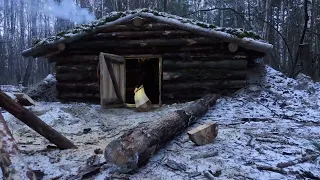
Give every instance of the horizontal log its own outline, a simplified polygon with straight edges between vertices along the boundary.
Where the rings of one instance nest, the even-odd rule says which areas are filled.
[[[214,53],[214,47],[204,46],[193,46],[189,47],[180,47],[176,53],[167,53],[173,50],[172,49],[161,47],[163,48],[155,49],[151,48],[147,49],[126,49],[126,51],[120,53],[135,54],[146,54],[150,53],[156,55],[161,55],[164,60],[170,60],[177,61],[181,60],[188,61],[196,60],[203,61],[217,61],[227,59],[237,60],[240,59],[248,59],[246,53],[239,53],[233,54],[220,52]],[[97,55],[92,51],[70,51],[50,59],[51,62],[56,62],[56,65],[59,66],[67,64],[73,65],[84,64],[97,65],[99,60]],[[86,54],[87,53],[91,55],[82,55],[82,53]],[[201,53],[202,50],[208,51]],[[193,52],[198,50],[200,52]],[[160,52],[162,54],[156,54]],[[96,53],[99,54],[98,50]],[[114,52],[118,55],[119,53]]]
[[[98,64],[99,60],[99,56],[98,58],[99,53],[95,54],[96,53],[92,53],[92,55],[83,55],[79,53],[78,54],[70,55],[62,54],[59,56],[57,56],[50,58],[49,59],[50,62],[56,62],[56,65],[72,64],[76,65],[79,64],[83,63],[90,64]]]
[[[238,80],[222,81],[216,80],[218,81],[202,82],[198,82],[178,83],[164,83],[163,86],[163,91],[166,92],[176,91],[180,91],[184,89],[185,91],[189,90],[190,91],[198,89],[208,90],[213,89],[223,89],[228,88],[233,89],[240,88],[244,87],[247,83],[246,80]]]
[[[56,74],[56,78],[58,82],[75,82],[79,81],[86,82],[98,82],[98,79],[97,72],[93,72],[87,71],[89,72],[77,73],[62,73]]]
[[[154,54],[173,53],[182,53],[180,52],[198,53],[205,52],[209,54],[217,53],[222,54],[221,50],[225,49],[226,54],[228,53],[227,52],[225,48],[220,44],[217,44],[213,45],[203,45],[205,46],[199,45],[185,46],[169,47],[165,46],[157,47],[143,47],[135,46],[137,47],[118,49],[120,48],[106,48],[84,49],[80,47],[79,49],[78,49],[74,47],[65,51],[60,55],[62,56],[75,55],[95,55],[100,53],[101,51],[116,54],[128,54],[126,55],[135,54]]]
[[[89,38],[87,40],[91,41],[92,40],[101,40],[106,39],[104,40],[124,39],[136,39],[155,38],[170,38],[185,37],[183,38],[190,37],[195,37],[196,35],[192,33],[187,31],[175,30],[157,30],[153,31],[134,31],[114,32],[104,33],[100,33]]]
[[[231,69],[235,70],[240,69],[246,69],[247,67],[247,60],[235,60],[237,61],[232,60],[214,61],[190,61],[192,62],[179,61],[175,62],[175,61],[166,60],[164,61],[163,62],[163,71],[170,71],[174,70],[175,71],[178,69],[213,69],[211,68],[218,69]]]
[[[246,78],[246,71],[240,71],[224,70],[204,69],[184,69],[180,71],[170,72],[163,72],[163,81],[180,82],[195,81],[195,82],[199,81],[220,80],[230,79],[233,80],[245,80]]]
[[[185,61],[191,61],[195,60],[204,61],[216,61],[228,59],[236,60],[240,59],[246,59],[248,58],[244,52],[239,53],[235,54],[225,53],[221,49],[219,53],[214,47],[196,47],[190,46],[192,47],[184,47],[179,49],[181,50],[171,53],[172,50],[166,48],[167,52],[164,48],[158,49],[151,48],[139,49],[130,49],[118,50],[112,51],[112,53],[125,56],[130,55],[136,55],[138,56],[142,54],[145,55],[153,55],[162,56],[162,60]],[[61,55],[69,57],[67,61],[62,58],[58,57],[51,59],[51,62],[57,61],[57,65],[72,64],[89,64],[87,63],[93,64],[97,64],[98,62],[91,59],[80,59],[78,62],[77,58],[70,58],[73,56],[79,57],[84,56],[96,56],[93,54],[101,52],[96,50],[96,52],[83,50],[84,51],[69,51]],[[199,48],[199,52],[194,52],[192,51]],[[206,49],[206,52],[201,52],[200,48],[201,49]],[[255,58],[256,57],[250,57]]]
[[[142,26],[136,27],[132,25],[126,24],[128,25],[114,25],[116,26],[106,28],[100,31],[101,32],[112,32],[129,31],[143,31],[149,30],[147,31],[158,30],[173,30],[178,29],[173,26],[167,24],[159,23],[149,23],[147,24],[143,24]]]
[[[97,71],[97,67],[99,66],[90,64],[76,65],[70,64],[68,65],[61,65],[63,66],[56,65],[56,72],[59,73],[64,73],[75,72],[92,71]]]
[[[154,39],[132,40],[118,40],[102,41],[104,40],[98,41],[91,41],[75,43],[68,45],[67,48],[68,50],[79,49],[97,49],[114,48],[112,47],[121,48],[127,48],[144,47],[165,46],[182,46],[201,45],[212,45],[217,44],[223,42],[221,41],[214,41],[208,38],[204,38],[202,37],[200,38],[186,38],[164,39]]]
[[[64,93],[58,93],[58,98],[64,100],[71,101],[69,100],[78,101],[82,100],[86,99],[84,100],[100,101],[100,94],[98,93],[92,93],[94,94],[88,93],[66,93],[62,92]]]
[[[58,82],[56,85],[57,90],[60,92],[77,92],[88,93],[86,92],[93,93],[99,93],[99,84],[97,83],[81,83],[83,82],[77,83],[68,83]]]

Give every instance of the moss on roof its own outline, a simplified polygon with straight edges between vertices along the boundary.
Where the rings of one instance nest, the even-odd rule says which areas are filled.
[[[99,19],[95,20],[88,24],[82,24],[75,27],[69,30],[59,32],[55,35],[50,37],[37,40],[33,45],[38,46],[48,44],[56,41],[62,39],[67,39],[73,36],[88,32],[90,32],[97,27],[102,26],[109,22],[114,21],[118,19],[126,16],[135,14],[143,12],[152,14],[156,17],[162,17],[168,19],[172,19],[177,20],[183,23],[187,23],[198,26],[200,28],[204,28],[209,29],[213,31],[217,31],[224,32],[229,34],[234,35],[239,38],[245,38],[243,37],[251,38],[256,40],[260,40],[262,39],[259,35],[252,31],[246,31],[240,28],[223,28],[215,26],[216,25],[206,23],[191,19],[181,17],[163,12],[160,12],[145,8],[143,9],[139,9],[120,12],[111,12]]]

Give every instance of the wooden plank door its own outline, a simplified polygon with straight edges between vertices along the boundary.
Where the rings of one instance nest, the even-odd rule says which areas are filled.
[[[125,58],[121,56],[101,52],[99,56],[100,76],[100,101],[102,108],[113,107],[121,107],[125,106],[125,70]]]

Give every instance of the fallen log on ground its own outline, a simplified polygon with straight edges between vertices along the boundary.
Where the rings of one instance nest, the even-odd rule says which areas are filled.
[[[213,94],[209,94],[194,102],[188,106],[183,109],[171,112],[166,116],[160,119],[156,120],[151,123],[147,125],[143,124],[134,128],[130,130],[119,138],[115,140],[108,144],[105,150],[104,154],[107,162],[117,167],[120,172],[129,172],[136,169],[148,161],[151,156],[166,143],[185,130],[189,126],[206,113],[209,107],[213,106],[216,102],[220,95]]]
[[[34,130],[38,133],[43,136],[58,147],[58,148],[63,149],[75,148],[75,145],[70,141],[54,129],[48,125],[35,115],[17,103],[7,95],[1,91],[0,92],[0,107],[1,107],[10,113],[18,119]]]
[[[36,178],[35,174],[33,172],[24,161],[22,158],[17,145],[15,142],[13,137],[6,123],[3,118],[3,117],[0,111],[0,164],[2,172],[3,179],[26,179],[24,180],[30,179],[35,180]]]

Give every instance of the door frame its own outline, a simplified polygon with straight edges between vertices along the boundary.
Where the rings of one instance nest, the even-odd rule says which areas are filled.
[[[147,58],[157,58],[159,61],[159,103],[157,104],[152,104],[155,105],[162,106],[162,85],[163,73],[162,68],[163,64],[163,60],[161,55],[144,54],[140,55],[139,54],[137,55],[124,55],[125,61],[132,59]],[[129,107],[135,107],[135,105],[133,104],[125,104]],[[125,82],[125,88],[126,86],[126,80]],[[125,64],[126,65],[126,61]],[[125,67],[126,70],[126,66]]]

